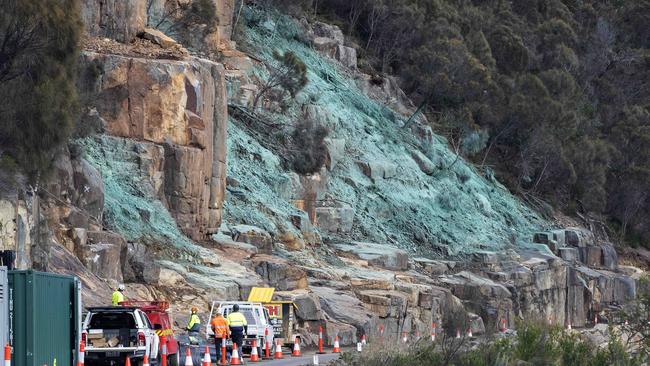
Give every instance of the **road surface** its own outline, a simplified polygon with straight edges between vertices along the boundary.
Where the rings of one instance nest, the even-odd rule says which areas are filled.
[[[248,357],[243,358],[246,365],[251,365],[257,364],[267,366],[294,366],[313,365],[314,350],[303,351],[301,357],[292,357],[287,348],[283,354],[285,358],[277,360],[262,360],[258,363],[250,362]],[[202,366],[202,359],[204,351],[204,346],[195,347],[191,347],[194,366]],[[329,362],[339,358],[340,354],[325,353],[327,354],[319,354],[318,357],[319,365],[325,365]],[[210,345],[211,360],[213,365],[217,365],[216,352],[213,345]],[[182,345],[181,352],[180,364],[184,366],[185,360],[185,349]]]

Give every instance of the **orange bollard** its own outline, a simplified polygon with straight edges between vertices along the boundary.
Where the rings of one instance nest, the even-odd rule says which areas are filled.
[[[271,352],[268,338],[268,329],[269,328],[265,329],[265,339],[264,348],[265,346],[264,353],[264,359],[268,360],[271,359],[270,352]]]
[[[237,348],[237,344],[233,342],[233,347],[231,356],[230,365],[240,365],[242,364],[241,361]]]
[[[12,350],[10,345],[7,343],[4,348],[4,365],[7,366],[11,366],[11,354]]]
[[[293,347],[292,357],[300,357],[301,355],[300,349],[299,340],[300,339],[296,338],[294,340],[294,349]]]
[[[219,361],[219,365],[222,366],[224,366],[228,364],[227,360],[227,356],[226,339],[225,337],[222,338],[221,351],[221,360]]]
[[[80,366],[84,366],[85,358],[85,343],[83,340],[80,342],[78,360],[77,365]]]
[[[333,353],[341,353],[340,348],[338,336],[339,335],[335,336],[334,342]]]
[[[322,326],[319,326],[319,341],[318,346],[319,348],[317,353],[319,354],[323,354],[325,353],[323,350],[323,330]]]
[[[257,349],[257,341],[255,340],[253,340],[253,345],[251,350],[250,361],[253,362],[259,362],[260,360]]]
[[[436,324],[434,321],[432,324],[431,337],[431,341],[434,342],[435,342],[436,338]]]
[[[161,345],[162,345],[161,360],[161,366],[168,366],[167,362],[167,341],[166,336],[162,336],[160,339]]]

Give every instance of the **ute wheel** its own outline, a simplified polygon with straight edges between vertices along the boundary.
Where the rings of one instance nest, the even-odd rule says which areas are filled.
[[[169,366],[179,366],[179,354],[178,352],[174,354],[169,356],[168,358],[169,364]]]

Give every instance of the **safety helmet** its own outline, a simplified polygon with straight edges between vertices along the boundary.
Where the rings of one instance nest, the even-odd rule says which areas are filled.
[[[218,315],[223,315],[223,311],[221,309],[217,309],[215,313],[215,315],[220,316]]]
[[[238,304],[234,304],[232,310],[234,311],[232,312],[236,312],[239,311],[239,307]]]
[[[125,289],[125,285],[123,284],[119,284],[118,289],[118,291],[124,291]]]
[[[198,311],[197,307],[192,307],[191,310],[192,313],[196,313]]]

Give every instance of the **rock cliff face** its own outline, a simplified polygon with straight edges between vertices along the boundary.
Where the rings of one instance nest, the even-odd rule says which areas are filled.
[[[403,123],[413,107],[394,81],[388,78],[378,81],[357,71],[355,49],[346,46],[342,31],[325,23],[300,24],[285,16],[268,16],[244,7],[241,18],[267,19],[250,24],[246,34],[255,54],[253,58],[234,49],[221,50],[223,64],[178,52],[172,60],[104,49],[82,52],[79,85],[83,107],[78,129],[85,134],[57,155],[55,172],[38,199],[0,193],[1,245],[6,248],[18,242],[24,259],[35,241],[49,253],[48,270],[79,275],[84,284],[84,300],[87,305],[105,304],[112,285],[127,282],[127,298],[168,299],[180,324],[191,302],[206,316],[210,301],[245,299],[253,286],[274,286],[278,297],[297,303],[297,322],[305,344],[317,344],[319,326],[324,326],[328,338],[338,335],[343,345],[354,343],[363,334],[396,338],[405,332],[410,337],[429,334],[432,321],[449,334],[470,327],[475,335],[494,332],[504,319],[511,328],[519,318],[542,317],[558,324],[589,325],[589,319],[635,297],[637,271],[618,265],[614,247],[579,229],[555,228],[507,192],[489,175],[484,176],[450,151],[442,138],[435,136],[423,119],[407,126]],[[83,2],[84,20],[89,37],[110,37],[124,49],[160,11],[163,0],[155,0],[148,9],[144,0],[124,1],[98,0]],[[265,76],[275,48],[295,51],[308,65],[310,82],[305,90],[292,101],[266,97],[258,114],[245,113]],[[289,170],[283,141],[294,121],[305,117],[329,128],[326,164],[319,173],[303,177]],[[221,41],[231,37],[234,0],[216,1]],[[48,224],[43,230],[36,230],[34,214]],[[152,39],[166,35],[150,32]]]
[[[151,143],[147,148],[154,162],[149,173],[159,199],[165,203],[183,231],[192,239],[199,241],[216,232],[220,224],[225,182],[227,116],[224,81],[224,68],[220,65],[206,60],[192,59],[185,61],[152,60],[90,53],[82,55],[82,68],[92,68],[95,72],[80,83],[91,88],[84,90],[84,99],[89,101],[85,108],[102,120],[106,134]]]

